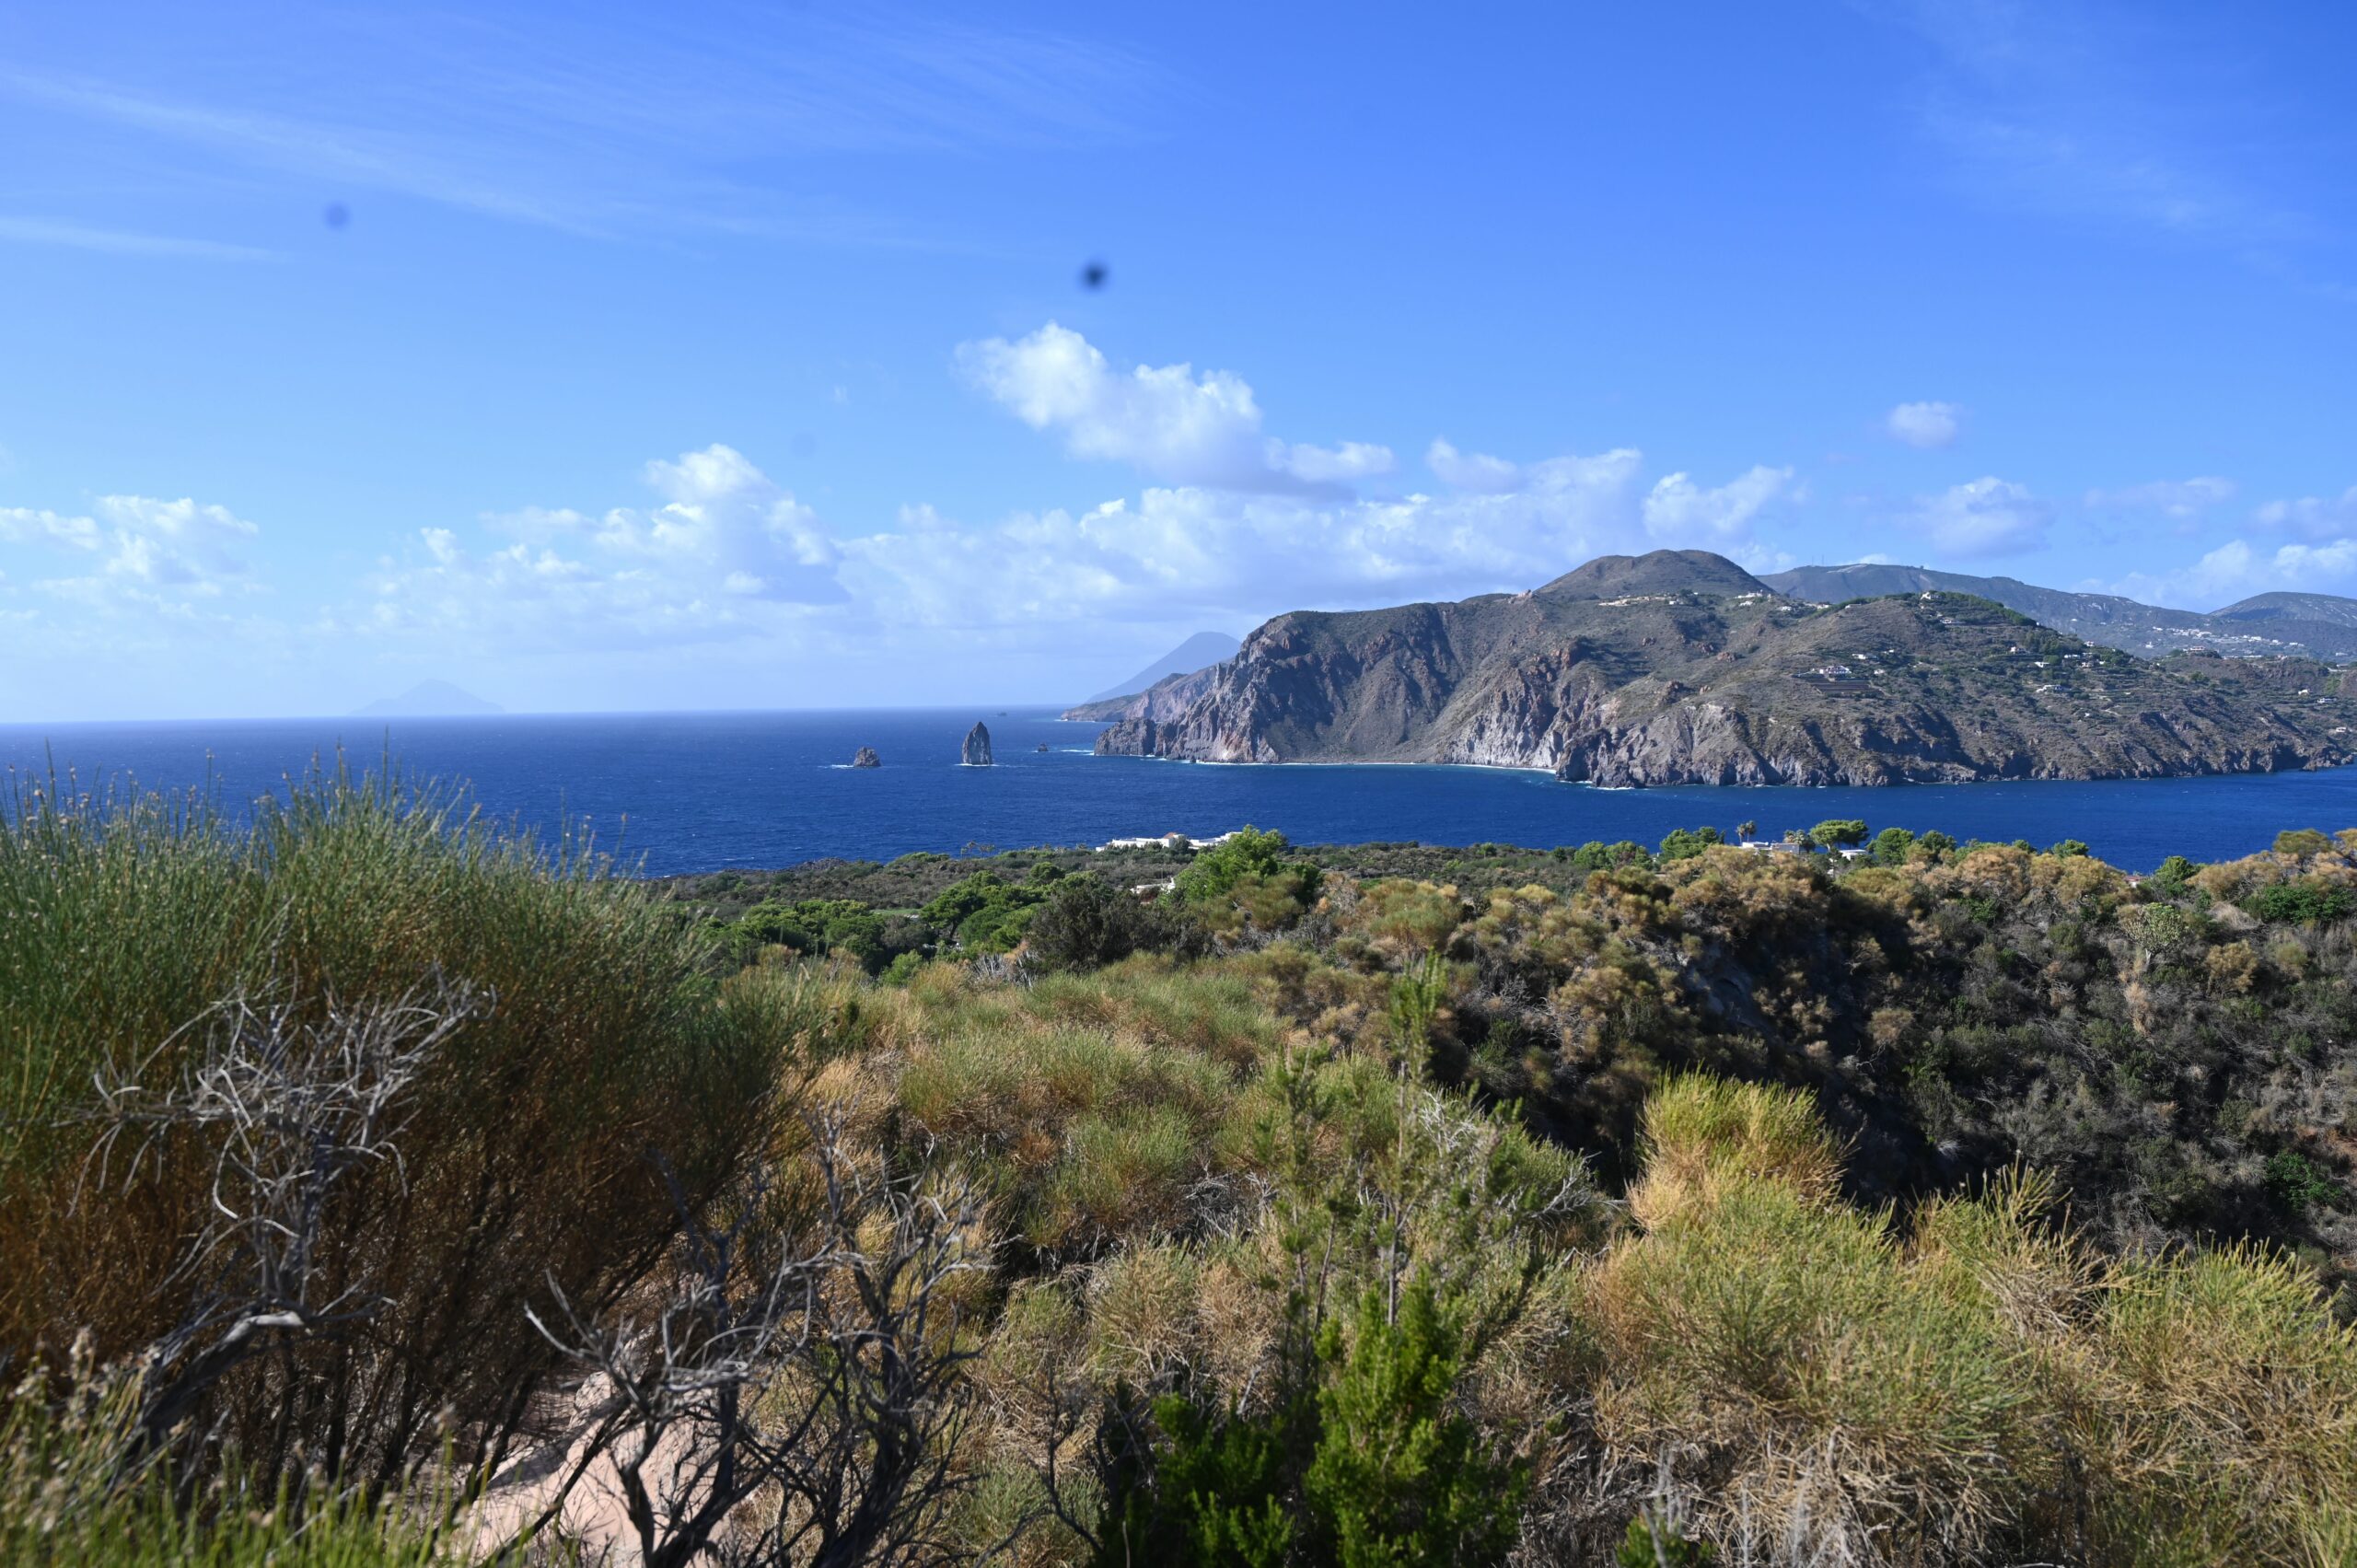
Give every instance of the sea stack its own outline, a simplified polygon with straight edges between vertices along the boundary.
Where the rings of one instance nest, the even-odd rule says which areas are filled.
[[[961,755],[961,764],[968,766],[992,766],[993,761],[989,731],[984,724],[977,722],[964,740]]]
[[[880,758],[873,747],[862,746],[856,751],[850,766],[858,769],[871,769],[880,767]]]

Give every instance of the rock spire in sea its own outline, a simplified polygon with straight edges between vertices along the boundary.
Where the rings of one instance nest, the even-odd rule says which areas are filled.
[[[991,766],[993,762],[990,735],[984,723],[977,722],[964,740],[960,761],[966,766]]]
[[[880,767],[880,759],[875,749],[869,746],[862,746],[856,750],[851,766],[857,769],[871,769]]]

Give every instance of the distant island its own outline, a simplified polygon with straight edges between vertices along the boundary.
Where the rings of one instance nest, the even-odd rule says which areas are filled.
[[[498,714],[505,710],[446,680],[428,679],[397,695],[376,700],[355,711],[354,717],[381,717],[467,716]]]
[[[1123,700],[1172,677],[1190,674],[1234,657],[1241,646],[1239,640],[1224,633],[1202,632],[1193,635],[1122,682],[1090,698],[1086,705]]]
[[[2309,656],[2223,658],[2210,645],[2144,659],[2054,629],[1982,596],[1966,595],[1903,567],[1895,592],[1830,603],[1794,595],[1709,552],[1602,557],[1532,591],[1359,612],[1282,614],[1252,633],[1234,660],[1160,682],[1125,701],[1070,714],[1116,720],[1097,742],[1099,753],[1250,762],[1380,761],[1534,768],[1595,784],[1840,784],[2170,776],[2323,767],[2357,758],[2342,671]],[[1792,583],[1802,594],[1888,582],[1850,566]],[[2253,604],[2258,626],[2277,608],[2300,628],[2333,627],[2316,607]]]

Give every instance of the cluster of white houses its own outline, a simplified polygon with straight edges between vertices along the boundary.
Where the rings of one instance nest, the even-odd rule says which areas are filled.
[[[1097,847],[1098,852],[1138,849],[1200,850],[1218,845],[1237,836],[1236,830],[1214,837],[1196,839],[1177,831],[1160,835],[1115,838]],[[1739,841],[1739,847],[1759,853],[1796,854],[1814,853],[1817,846],[1804,840],[1763,840],[1747,839]],[[1868,852],[1862,847],[1838,847],[1831,852],[1847,860],[1857,860]]]

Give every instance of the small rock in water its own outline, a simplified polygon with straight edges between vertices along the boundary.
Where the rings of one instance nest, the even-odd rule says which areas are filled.
[[[966,766],[992,766],[993,761],[989,733],[985,725],[979,721],[968,734],[962,746],[961,761]]]
[[[880,767],[880,759],[874,747],[863,746],[856,749],[851,767],[862,769],[869,769]]]
[[[1036,749],[1039,753],[1044,754],[1050,751],[1049,744],[1043,742],[1039,744]]]

